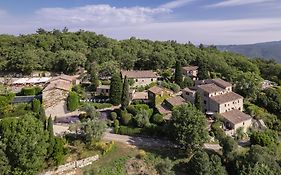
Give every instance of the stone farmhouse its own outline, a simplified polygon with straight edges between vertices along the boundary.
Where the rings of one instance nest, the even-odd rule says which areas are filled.
[[[121,71],[122,77],[123,78],[125,78],[125,76],[129,79],[133,80],[134,82],[132,86],[132,87],[136,87],[145,86],[150,84],[154,82],[155,82],[156,84],[158,76],[157,78],[157,74],[150,70],[139,71],[133,70],[128,71],[124,70]]]
[[[66,100],[70,91],[71,91],[72,86],[76,84],[76,78],[72,76],[62,75],[61,76],[55,77],[50,80],[45,86],[42,92],[42,100],[45,111],[47,116],[55,117],[64,116],[67,112]]]
[[[243,127],[245,131],[251,126],[251,117],[243,112],[243,97],[237,94],[232,91],[232,84],[221,79],[208,79],[210,80],[196,81],[195,86],[191,88],[187,88],[183,89],[182,94],[183,98],[187,101],[194,103],[195,93],[198,92],[202,98],[204,105],[204,112],[208,114],[213,114],[218,113],[224,118],[226,129],[231,130],[231,134],[233,135],[238,127]]]
[[[182,73],[184,76],[192,78],[193,80],[197,80],[198,71],[198,67],[196,66],[184,66],[186,67],[182,67],[181,72],[182,70]]]

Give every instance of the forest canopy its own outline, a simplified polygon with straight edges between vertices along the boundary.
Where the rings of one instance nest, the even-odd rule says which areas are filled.
[[[14,72],[28,74],[35,70],[43,70],[73,74],[80,66],[88,69],[93,62],[97,63],[101,71],[112,71],[105,73],[109,74],[116,69],[135,69],[139,70],[150,69],[156,70],[174,67],[177,61],[181,62],[182,66],[190,64],[199,66],[202,73],[204,73],[204,78],[209,78],[222,77],[234,83],[241,80],[248,81],[249,78],[256,77],[258,81],[261,77],[269,79],[279,83],[281,82],[281,65],[274,62],[275,61],[252,60],[238,54],[218,51],[215,46],[205,46],[201,45],[197,47],[191,43],[181,44],[174,41],[156,41],[136,39],[135,37],[125,40],[116,40],[91,32],[81,30],[76,32],[68,32],[68,30],[59,30],[47,31],[39,28],[35,34],[22,35],[18,36],[6,35],[0,35],[0,72]]]

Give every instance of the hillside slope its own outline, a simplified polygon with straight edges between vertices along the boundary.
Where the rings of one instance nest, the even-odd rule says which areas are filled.
[[[255,57],[269,59],[273,59],[280,63],[281,63],[281,41],[272,41],[274,42],[259,43],[255,44],[243,45],[223,45],[217,46],[218,49],[224,51],[229,51],[239,53],[244,55],[248,57]]]

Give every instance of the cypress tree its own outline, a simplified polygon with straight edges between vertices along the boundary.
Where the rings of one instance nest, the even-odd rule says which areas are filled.
[[[176,62],[175,73],[175,83],[179,85],[181,84],[183,80],[183,76],[181,70],[181,62],[179,61]]]
[[[123,87],[122,96],[122,100],[121,104],[123,110],[124,109],[128,107],[130,101],[129,96],[129,85],[127,77],[125,77],[124,80]]]
[[[99,81],[98,76],[97,67],[95,63],[94,62],[90,69],[90,73],[91,77],[90,79],[91,85],[91,90],[96,91],[96,90],[99,85]]]
[[[32,102],[32,108],[33,112],[38,113],[40,112],[41,104],[41,103],[38,99],[34,99]]]
[[[73,111],[74,111],[78,108],[79,104],[79,97],[77,93],[75,92],[70,92],[67,100],[67,104],[68,110],[72,112]]]
[[[53,121],[51,117],[48,118],[47,130],[49,134],[49,145],[48,150],[48,154],[50,157],[53,152],[53,149],[55,142],[54,134],[53,129]]]
[[[110,98],[111,102],[113,105],[117,105],[121,104],[122,92],[122,82],[121,75],[117,73],[116,73],[112,75],[110,86]]]
[[[195,106],[198,110],[203,111],[203,103],[202,98],[200,94],[201,93],[196,92],[195,94],[195,98],[194,103]]]
[[[47,128],[46,123],[46,116],[44,108],[41,106],[40,109],[38,116],[38,118],[44,125],[45,130]]]

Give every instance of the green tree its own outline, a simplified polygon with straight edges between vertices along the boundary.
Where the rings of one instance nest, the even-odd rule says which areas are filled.
[[[99,141],[101,138],[106,129],[106,123],[103,121],[99,119],[95,119],[91,120],[89,119],[87,120],[82,122],[81,124],[81,128],[80,128],[82,135],[87,143],[89,144],[90,143],[93,141]]]
[[[40,112],[41,104],[41,103],[38,99],[34,99],[32,102],[32,108],[33,112],[38,113]]]
[[[192,150],[200,147],[207,139],[208,135],[207,126],[207,122],[205,117],[202,113],[201,111],[197,110],[194,106],[190,104],[185,104],[187,105],[182,105],[174,109],[172,113],[171,122],[171,129],[170,133],[173,133],[173,139],[175,139],[176,143],[180,145],[182,148],[187,149],[192,149]]]
[[[194,85],[194,81],[189,77],[185,77],[181,84],[180,85],[181,88],[192,87]]]
[[[256,144],[258,145],[265,146],[269,146],[273,144],[276,144],[278,141],[278,135],[275,131],[268,129],[265,131],[261,132],[255,131],[251,134],[250,138],[251,144],[256,145]]]
[[[164,158],[166,159],[160,161],[156,166],[157,172],[161,175],[174,175],[175,173],[172,169],[174,165],[172,161],[168,158]]]
[[[281,174],[281,168],[278,162],[280,161],[280,156],[278,160],[278,158],[276,154],[278,152],[272,152],[272,150],[266,147],[262,147],[258,145],[253,145],[247,153],[239,164],[239,166],[238,173],[242,175],[249,175],[247,174],[253,175],[257,175],[263,174],[274,175]]]
[[[214,155],[214,154],[210,156],[211,172],[210,174],[213,175],[226,175],[228,174],[225,168],[222,164],[221,159],[218,155]]]
[[[137,126],[142,128],[143,127],[148,126],[150,122],[149,121],[149,115],[147,111],[143,109],[141,109],[134,118],[135,121]]]
[[[48,135],[44,129],[42,123],[32,115],[25,115],[27,116],[22,116],[18,118],[6,118],[0,121],[0,136],[2,141],[6,148],[4,151],[9,162],[11,169],[11,174],[27,174],[34,175],[38,173],[43,167],[45,158],[46,158],[48,143],[47,145]]]
[[[132,114],[130,114],[125,110],[123,111],[121,111],[121,120],[122,124],[128,126],[131,122],[132,118]]]
[[[181,85],[182,81],[183,81],[183,77],[181,69],[181,62],[179,61],[176,62],[175,71],[175,83],[179,85]]]
[[[100,114],[95,108],[95,107],[89,104],[87,104],[80,109],[83,111],[85,111],[87,117],[91,119],[99,119],[100,115]]]
[[[225,137],[224,136],[220,142],[221,147],[222,145],[223,151],[223,155],[226,157],[228,157],[230,154],[231,153],[237,149],[238,148],[238,144],[237,143],[232,137],[228,136]]]
[[[55,142],[54,136],[53,125],[53,121],[51,117],[49,117],[48,120],[47,126],[47,130],[49,134],[49,140],[48,155],[50,156],[52,155]]]
[[[45,128],[46,128],[45,124],[46,126],[46,116],[45,111],[43,107],[44,106],[41,106],[39,111],[38,116],[37,118],[44,124]]]
[[[78,108],[79,104],[79,98],[77,93],[75,92],[70,92],[68,97],[67,100],[67,104],[68,110],[72,112],[73,111],[74,111]]]
[[[239,72],[238,71],[237,76],[234,81],[235,83],[236,81],[235,91],[236,91],[241,95],[245,97],[247,97],[255,100],[259,91],[260,91],[260,85],[262,80],[259,76],[258,74],[251,72]]]
[[[130,101],[129,94],[129,86],[128,81],[126,76],[125,76],[123,85],[122,98],[121,105],[122,109],[126,109],[129,105]]]
[[[204,110],[203,100],[199,92],[197,92],[195,93],[195,97],[194,104],[195,106],[198,110],[203,112]]]
[[[196,151],[194,155],[192,157],[189,163],[188,164],[189,168],[189,172],[194,175],[210,175],[211,173],[211,166],[208,154],[204,151]]]
[[[64,147],[65,143],[63,139],[59,137],[54,137],[54,143],[53,148],[52,155],[51,155],[55,165],[57,166],[63,163],[64,161],[66,151]]]
[[[115,73],[115,74],[112,75],[110,87],[110,98],[111,102],[113,105],[117,105],[121,104],[122,92],[122,82],[120,74]]]
[[[90,80],[91,84],[91,88],[93,91],[97,91],[96,90],[99,85],[99,81],[97,67],[96,63],[93,63],[90,69],[90,74],[91,76]]]
[[[198,73],[198,77],[201,81],[202,80],[210,78],[210,74],[207,67],[205,63],[201,65],[199,65]]]

